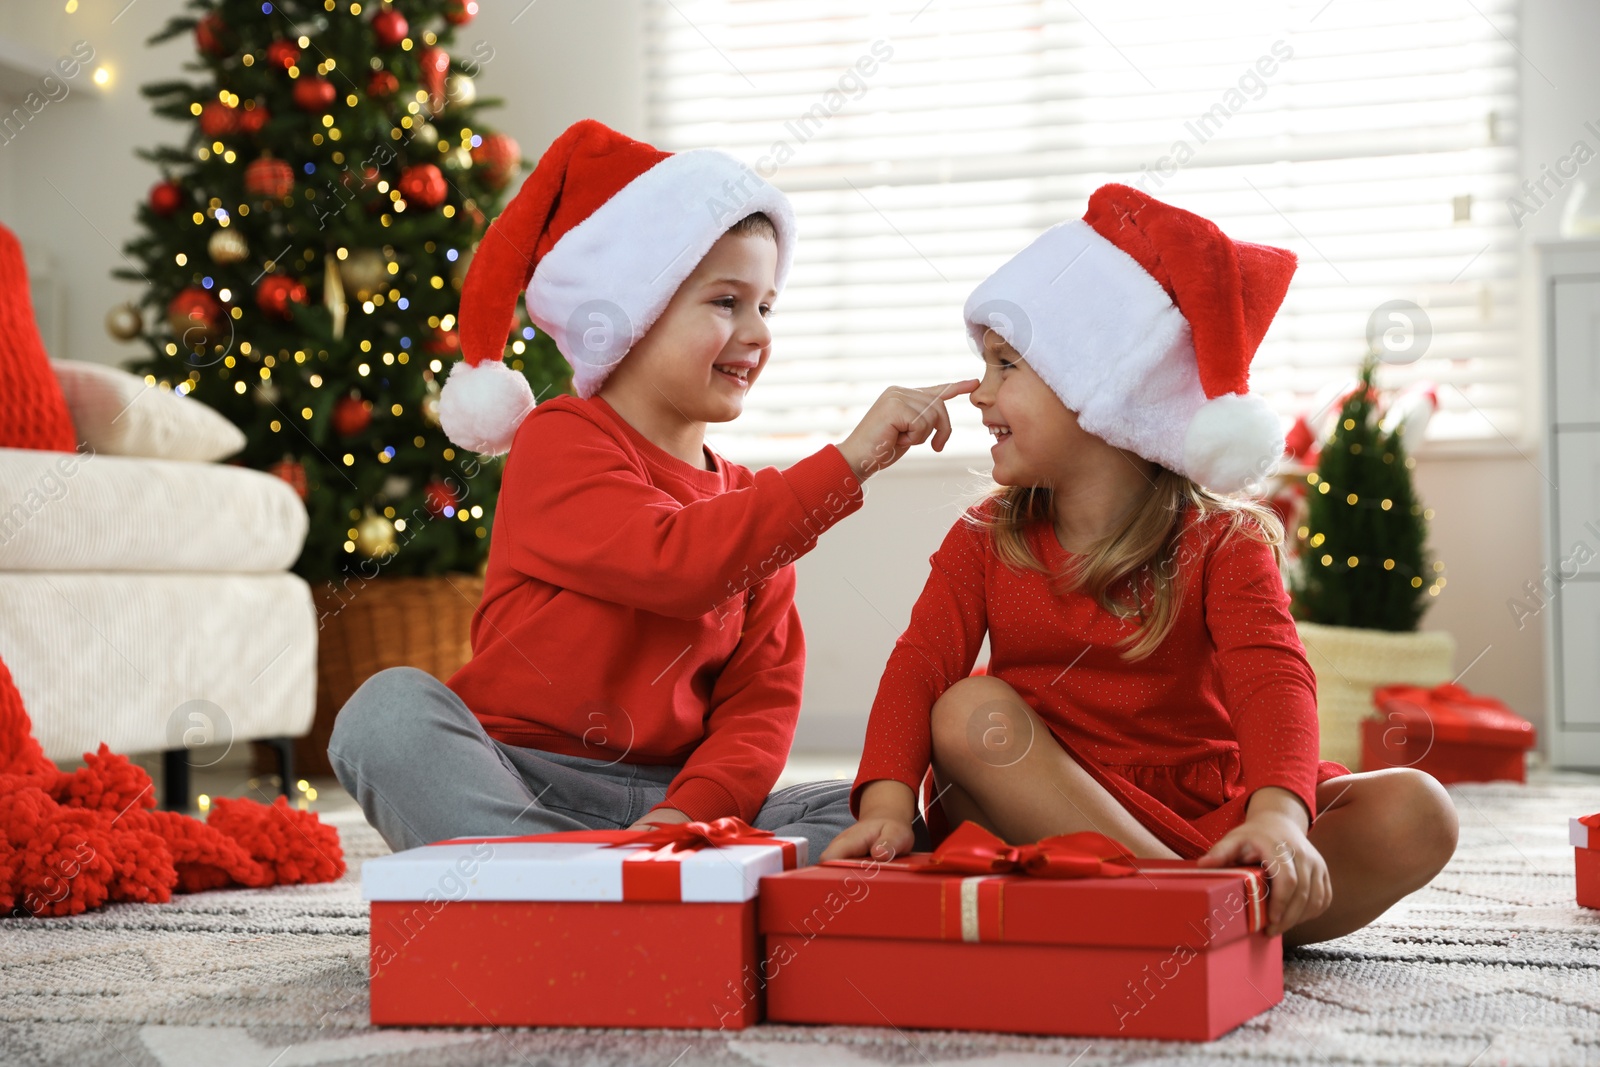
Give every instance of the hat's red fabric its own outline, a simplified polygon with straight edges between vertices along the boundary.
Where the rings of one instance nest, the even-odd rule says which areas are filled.
[[[463,357],[469,364],[501,359],[515,316],[516,304],[526,290],[539,260],[565,235],[629,183],[671,154],[632,139],[588,118],[572,125],[551,145],[502,214],[489,227],[472,259],[462,290],[460,321]]]
[[[1190,325],[1201,385],[1208,398],[1248,391],[1249,363],[1286,294],[1298,260],[1293,251],[1229,239],[1211,220],[1156,200],[1132,187],[1114,183],[1101,186],[1091,196],[1083,219],[1097,232],[1130,256],[1161,285]]]

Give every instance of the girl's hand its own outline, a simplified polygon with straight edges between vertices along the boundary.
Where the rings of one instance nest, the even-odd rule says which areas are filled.
[[[692,821],[688,815],[676,809],[666,808],[655,808],[626,829],[633,831],[647,831],[658,825],[677,824]]]
[[[959,382],[921,388],[889,387],[874,403],[858,425],[838,447],[859,480],[864,480],[876,471],[894,463],[912,447],[933,436],[932,447],[939,452],[953,431],[944,401],[974,391],[981,383],[977,378]]]
[[[1248,814],[1245,821],[1218,841],[1197,863],[1201,868],[1260,863],[1265,868],[1269,883],[1266,935],[1277,936],[1304,920],[1315,918],[1326,910],[1332,899],[1331,885],[1324,859],[1307,838],[1300,820],[1280,811],[1261,810]]]
[[[909,786],[895,780],[882,779],[872,781],[863,788],[859,801],[859,821],[836,837],[824,851],[819,860],[848,859],[869,856],[882,862],[911,852],[914,842],[912,824],[916,811],[916,794]]]
[[[823,852],[819,860],[848,859],[870,856],[881,861],[886,861],[911,851],[915,839],[910,822],[888,817],[864,818],[838,835]]]

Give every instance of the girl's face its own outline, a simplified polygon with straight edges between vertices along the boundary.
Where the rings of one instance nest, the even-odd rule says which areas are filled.
[[[724,234],[677,290],[664,312],[607,379],[601,395],[638,391],[641,400],[675,420],[706,423],[731,421],[742,414],[744,395],[751,388],[770,355],[772,336],[766,319],[775,298],[776,244],[770,237],[758,234]]]
[[[969,397],[981,412],[985,425],[998,436],[990,452],[994,462],[993,478],[998,484],[1063,489],[1071,480],[1108,461],[1123,463],[1117,449],[1079,427],[1077,417],[1009,344],[993,329],[985,331],[982,347],[985,369],[980,385]]]

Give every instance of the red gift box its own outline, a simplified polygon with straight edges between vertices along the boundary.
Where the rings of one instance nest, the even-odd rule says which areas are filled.
[[[1576,902],[1581,906],[1600,910],[1600,813],[1570,819],[1569,834],[1575,853]]]
[[[1192,861],[1135,859],[1119,843],[1095,833],[1072,834],[1013,849],[975,824],[964,822],[935,852],[895,861],[837,861],[763,878],[758,915],[766,946],[762,969],[770,1021],[969,1030],[1054,1035],[1211,1040],[1282,1001],[1282,938],[1264,935],[1267,883],[1261,867],[1200,868]]]
[[[755,898],[760,878],[804,862],[805,839],[776,837],[732,819],[657,827],[654,831],[601,831],[454,839],[368,861],[362,868],[363,893],[371,902],[370,1012],[373,1025],[712,1027],[738,1030],[760,1019]]]
[[[1525,752],[1536,743],[1535,727],[1497,700],[1473,693],[1460,686],[1448,683],[1429,689],[1406,685],[1383,686],[1374,691],[1374,704],[1379,714],[1362,722],[1362,770],[1408,766],[1431,774],[1442,783],[1503,780],[1526,781]]]

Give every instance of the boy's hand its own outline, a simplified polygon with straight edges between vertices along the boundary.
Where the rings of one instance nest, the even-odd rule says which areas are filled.
[[[1269,883],[1266,935],[1275,937],[1303,921],[1322,915],[1332,901],[1331,884],[1324,859],[1306,837],[1304,806],[1298,801],[1291,800],[1292,808],[1253,804],[1253,796],[1245,821],[1218,841],[1196,864],[1203,869],[1240,864],[1261,864],[1265,869]],[[1278,787],[1265,787],[1256,793],[1263,794]]]
[[[874,403],[858,425],[838,447],[860,481],[877,471],[894,463],[913,446],[933,437],[934,451],[942,450],[952,431],[944,401],[957,396],[970,393],[980,385],[980,379],[969,379],[961,382],[920,388],[891,386]]]
[[[692,821],[688,815],[676,809],[666,808],[655,808],[626,829],[637,831],[647,831],[658,825],[677,824]]]

